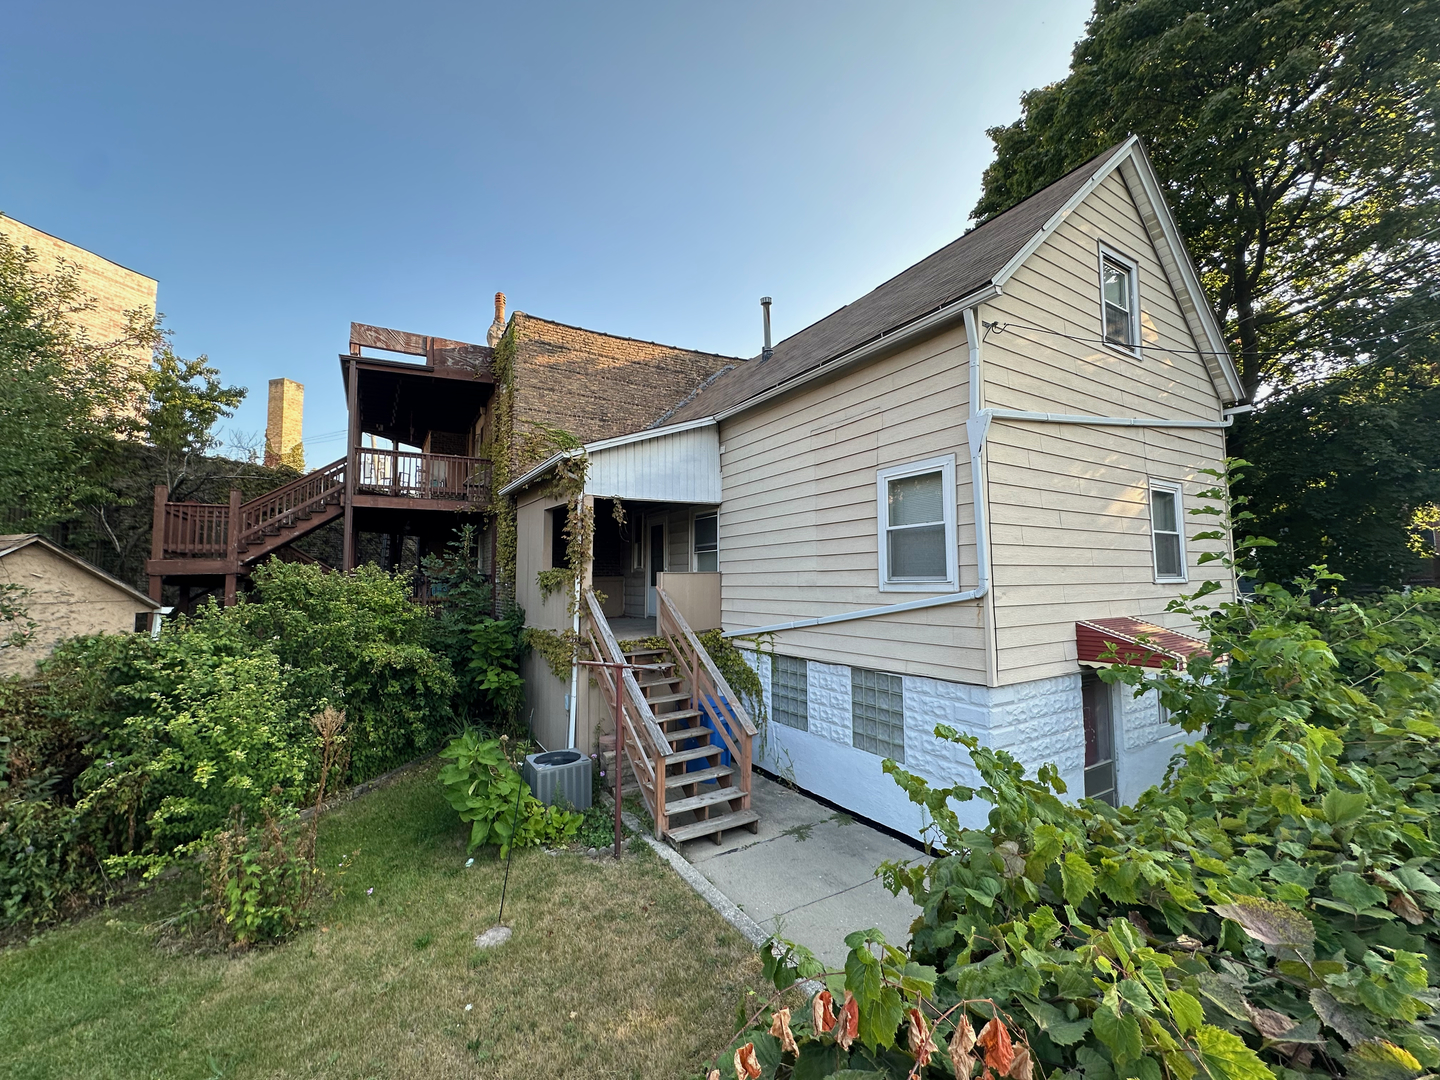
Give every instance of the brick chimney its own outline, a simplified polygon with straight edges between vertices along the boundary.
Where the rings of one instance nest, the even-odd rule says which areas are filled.
[[[502,292],[496,292],[495,297],[495,317],[487,332],[487,342],[491,348],[495,348],[503,336],[506,326],[506,295]]]
[[[268,467],[289,466],[305,472],[302,433],[303,398],[304,391],[303,384],[282,378],[270,380],[268,386],[268,403],[264,463]]]

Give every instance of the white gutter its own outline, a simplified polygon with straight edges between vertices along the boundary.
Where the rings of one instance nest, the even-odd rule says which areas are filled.
[[[1222,430],[1231,427],[1236,415],[1254,410],[1252,405],[1243,405],[1222,410],[1223,419],[1216,421],[1186,421],[1128,417],[1111,417],[979,408],[981,365],[982,361],[975,306],[964,310],[970,354],[970,413],[966,423],[969,446],[976,543],[978,579],[975,589],[893,604],[722,633],[723,638],[749,637],[795,629],[826,625],[960,603],[984,598],[991,586],[986,500],[982,495],[982,454],[993,420],[1122,427],[1211,429]]]

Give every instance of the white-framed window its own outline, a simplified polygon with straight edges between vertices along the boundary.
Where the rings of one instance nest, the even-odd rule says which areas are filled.
[[[771,653],[771,690],[772,716],[781,724],[804,731],[808,731],[808,663],[806,659]]]
[[[904,720],[903,679],[898,675],[852,667],[852,746],[867,752],[904,763]]]
[[[718,572],[718,513],[713,512],[699,513],[694,516],[692,528],[693,558],[693,568],[695,572]]]
[[[1150,519],[1155,582],[1186,582],[1188,578],[1184,536],[1183,493],[1181,484],[1152,480],[1149,485]]]
[[[1106,344],[1131,352],[1138,352],[1140,347],[1140,312],[1138,290],[1138,267],[1134,261],[1102,245],[1100,249],[1100,268],[1102,335]]]
[[[956,521],[955,459],[953,454],[880,470],[877,474],[879,588],[883,591],[917,591],[938,592],[958,589],[958,569]]]

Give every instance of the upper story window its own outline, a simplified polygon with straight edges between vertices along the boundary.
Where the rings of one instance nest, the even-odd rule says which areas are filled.
[[[694,570],[698,572],[718,572],[718,514],[714,512],[695,515],[692,532],[693,540]]]
[[[1157,582],[1187,582],[1183,522],[1182,491],[1180,485],[1161,481],[1152,481],[1149,489],[1150,511],[1155,578]]]
[[[1103,327],[1104,342],[1131,351],[1138,349],[1140,339],[1139,328],[1138,271],[1135,262],[1103,247],[1100,254]]]
[[[945,587],[958,588],[954,458],[953,454],[878,471],[877,478],[879,560],[879,588],[885,591],[942,591]]]

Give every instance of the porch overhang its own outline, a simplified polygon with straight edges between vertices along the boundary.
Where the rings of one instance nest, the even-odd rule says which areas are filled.
[[[1194,656],[1208,654],[1210,648],[1204,641],[1134,617],[1116,617],[1079,621],[1075,624],[1078,661],[1082,667],[1106,667],[1115,664],[1159,668],[1168,663],[1177,663],[1182,667]]]
[[[588,460],[584,493],[596,497],[651,502],[717,504],[722,500],[717,421],[707,418],[597,441],[552,455],[500,490],[499,495],[511,496],[549,476],[562,461],[583,457]]]

